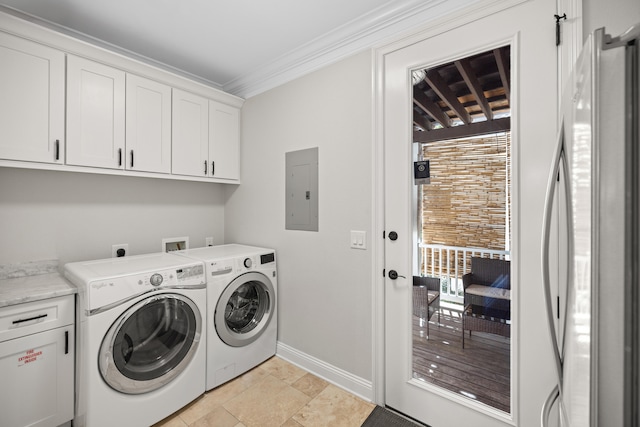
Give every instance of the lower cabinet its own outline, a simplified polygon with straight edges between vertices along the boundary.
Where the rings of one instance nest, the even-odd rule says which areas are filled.
[[[73,419],[74,411],[74,295],[0,308],[0,372],[2,376],[2,387],[0,387],[0,424],[4,427],[55,427]]]

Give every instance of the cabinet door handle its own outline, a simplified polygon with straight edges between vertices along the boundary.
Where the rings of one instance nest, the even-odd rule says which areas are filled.
[[[23,319],[19,319],[12,322],[12,324],[19,324],[25,322],[27,322],[44,318],[48,316],[48,314],[40,314],[42,315],[38,315],[31,317]]]
[[[131,157],[131,161],[130,166],[132,169],[134,166],[134,152],[132,149],[130,152]]]
[[[205,159],[204,164],[204,175],[207,175],[208,174],[207,165],[208,167],[207,162]]]
[[[120,147],[118,150],[118,166],[121,167],[122,165],[122,150]]]
[[[59,154],[60,156],[59,147],[60,144],[58,138],[55,142],[55,159],[56,161],[59,160]]]
[[[69,352],[69,332],[67,331],[65,331],[65,354],[68,354]]]
[[[215,173],[215,161],[210,162],[212,163],[212,167],[211,174],[214,175]]]

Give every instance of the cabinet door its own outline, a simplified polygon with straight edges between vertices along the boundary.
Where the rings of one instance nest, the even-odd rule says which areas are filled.
[[[210,176],[210,166],[208,160],[208,99],[173,88],[172,115],[172,173],[176,174],[196,176]]]
[[[240,175],[239,159],[240,153],[240,113],[239,109],[214,101],[209,100],[209,155],[211,174],[213,177],[233,180],[240,180]]]
[[[171,88],[163,84],[127,73],[126,80],[126,169],[139,171],[169,173],[171,172]]]
[[[64,53],[17,37],[0,32],[0,158],[6,159],[53,163],[64,163]]]
[[[0,343],[0,369],[3,385],[0,389],[0,404],[1,424],[5,427],[20,427],[24,426],[43,427],[53,427],[58,426],[72,419],[74,410],[74,328],[71,324],[67,327],[53,329]]]
[[[125,131],[125,72],[104,65],[69,55],[67,59],[67,164],[120,169],[124,167]]]

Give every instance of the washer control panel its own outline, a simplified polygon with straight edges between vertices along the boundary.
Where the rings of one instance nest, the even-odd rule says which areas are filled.
[[[205,285],[204,265],[200,262],[195,262],[181,267],[162,270],[96,280],[89,283],[88,294],[89,310],[100,308],[153,290],[177,287],[182,289],[192,287],[197,288]]]

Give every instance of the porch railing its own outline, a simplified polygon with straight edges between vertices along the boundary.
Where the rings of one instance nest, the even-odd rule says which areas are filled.
[[[420,275],[437,277],[441,277],[441,300],[457,303],[463,303],[463,293],[462,276],[470,271],[472,257],[479,257],[510,260],[510,251],[481,248],[475,248],[428,244],[419,244],[418,247]]]

